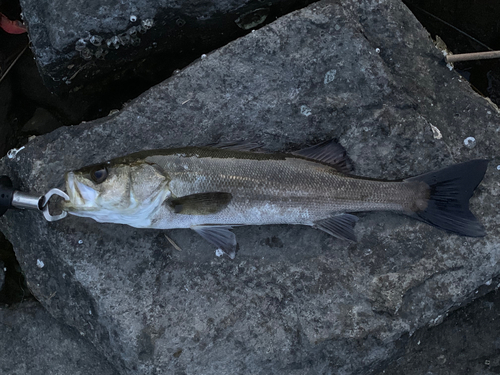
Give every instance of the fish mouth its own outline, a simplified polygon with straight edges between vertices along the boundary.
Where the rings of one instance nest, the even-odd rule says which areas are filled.
[[[98,194],[96,190],[89,186],[79,181],[76,176],[73,172],[68,172],[65,177],[66,183],[66,190],[70,199],[65,202],[64,208],[68,211],[72,212],[80,210],[84,210],[95,209],[95,201]]]

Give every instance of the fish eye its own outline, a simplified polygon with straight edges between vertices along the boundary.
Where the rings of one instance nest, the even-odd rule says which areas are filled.
[[[100,184],[105,181],[108,176],[108,170],[106,166],[100,166],[93,168],[90,173],[91,178],[96,184]]]

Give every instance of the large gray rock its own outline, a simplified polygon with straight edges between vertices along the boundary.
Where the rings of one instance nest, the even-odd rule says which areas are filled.
[[[83,1],[47,0],[21,0],[23,18],[27,24],[32,49],[45,84],[53,90],[62,91],[81,87],[98,79],[93,89],[118,78],[127,78],[130,74],[150,75],[150,70],[171,73],[174,69],[184,66],[191,58],[192,50],[210,51],[292,10],[311,2],[311,0],[223,0],[211,1],[199,0],[193,1],[161,0],[87,0]]]
[[[58,322],[47,313],[40,304],[34,301],[20,303],[11,308],[0,308],[0,373],[12,375],[37,375],[41,374],[60,375],[74,374],[79,375],[114,375],[118,374],[102,355],[83,337],[76,330]]]
[[[134,151],[244,139],[263,142],[272,150],[290,150],[336,136],[347,147],[361,177],[402,178],[473,158],[493,159],[483,182],[470,205],[487,229],[486,238],[463,238],[401,216],[381,213],[361,214],[356,230],[360,242],[350,245],[311,228],[287,226],[245,227],[235,229],[241,247],[236,259],[216,258],[213,247],[188,230],[174,230],[167,233],[184,250],[174,250],[161,231],[133,229],[74,217],[48,224],[37,212],[9,212],[2,218],[1,228],[13,244],[31,290],[53,316],[81,331],[124,374],[175,373],[200,374],[299,374],[362,373],[379,368],[399,350],[399,339],[428,324],[437,324],[447,312],[473,297],[475,290],[500,272],[498,197],[498,111],[444,64],[442,55],[404,5],[397,0],[369,1],[322,1],[283,18],[208,55],[169,80],[151,89],[117,114],[101,120],[61,129],[30,142],[13,160],[1,160],[0,172],[8,174],[25,190],[43,192],[62,183],[64,172]],[[464,138],[475,136],[476,147],[465,147]]]

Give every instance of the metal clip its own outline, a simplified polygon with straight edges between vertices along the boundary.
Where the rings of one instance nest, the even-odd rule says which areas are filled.
[[[64,211],[58,215],[51,215],[49,211],[48,203],[52,196],[56,195],[61,197],[66,200],[69,200],[69,196],[64,192],[57,188],[53,188],[43,196],[33,195],[35,194],[26,193],[18,191],[14,191],[12,198],[12,206],[17,208],[26,209],[32,209],[37,210],[42,212],[46,220],[50,222],[57,221],[66,217],[68,212]]]
[[[51,215],[49,211],[48,204],[49,201],[52,196],[56,195],[63,198],[63,199],[67,201],[70,200],[69,196],[64,192],[59,189],[55,188],[53,188],[42,197],[44,200],[41,210],[46,220],[50,222],[61,220],[67,216],[67,212],[66,211],[62,211],[62,213],[58,215]]]

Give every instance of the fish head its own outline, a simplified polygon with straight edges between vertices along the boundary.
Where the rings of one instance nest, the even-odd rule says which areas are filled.
[[[169,178],[156,165],[143,162],[135,163],[107,163],[83,168],[79,170],[68,172],[65,177],[67,193],[70,199],[64,205],[63,209],[76,216],[89,217],[99,222],[106,222],[127,224],[137,227],[147,226],[152,212],[171,194],[168,188]]]

